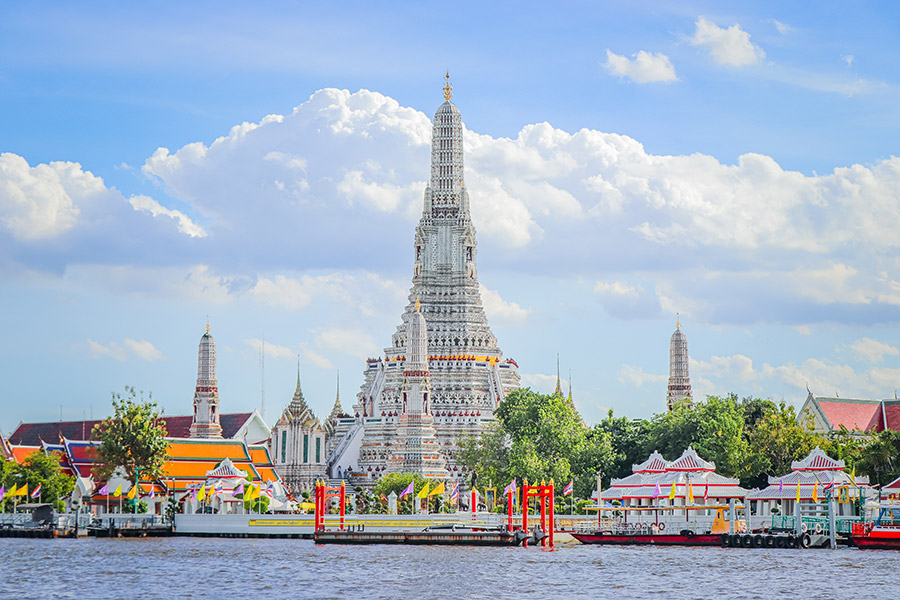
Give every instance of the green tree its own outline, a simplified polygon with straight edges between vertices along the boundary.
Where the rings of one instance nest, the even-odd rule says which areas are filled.
[[[8,491],[13,483],[17,485],[27,484],[30,494],[38,485],[42,486],[40,499],[53,504],[57,510],[62,510],[64,506],[63,499],[72,492],[74,485],[74,478],[62,472],[60,468],[60,461],[62,457],[56,452],[46,454],[40,450],[27,455],[20,465],[6,465],[7,475],[4,481]],[[30,497],[23,498],[19,497],[19,503],[33,501]]]
[[[610,409],[606,418],[594,427],[594,433],[603,433],[607,435],[612,449],[612,457],[602,476],[604,487],[608,486],[611,479],[626,477],[632,473],[632,465],[640,463],[647,457],[644,451],[644,442],[649,426],[649,422],[645,420],[630,419],[626,417],[614,417],[613,409]]]
[[[151,402],[152,394],[145,402],[142,391],[139,398],[133,387],[126,387],[124,396],[116,393],[112,394],[113,415],[94,427],[93,436],[101,442],[96,451],[100,463],[98,471],[101,478],[108,479],[117,468],[123,468],[128,479],[134,481],[138,472],[144,480],[160,477],[167,455],[166,428],[155,403]]]
[[[398,472],[389,474],[380,479],[372,491],[372,499],[376,499],[380,500],[383,495],[386,499],[392,491],[399,496],[409,485],[411,481],[415,481],[414,488],[415,493],[398,500],[398,511],[400,514],[409,513],[411,508],[411,504],[415,499],[415,494],[424,488],[426,484],[426,480],[422,475],[406,472]],[[430,483],[431,489],[440,482],[433,481],[428,483]]]
[[[813,432],[812,420],[806,419],[804,423],[799,422],[793,407],[782,402],[776,406],[773,402],[752,425],[748,432],[750,463],[754,465],[757,473],[747,478],[741,478],[751,487],[761,487],[768,484],[768,476],[776,476],[790,472],[792,462],[804,458],[822,439]]]
[[[885,485],[900,476],[900,432],[891,430],[884,430],[871,437],[867,444],[861,445],[857,466],[857,473],[869,475],[871,485]]]

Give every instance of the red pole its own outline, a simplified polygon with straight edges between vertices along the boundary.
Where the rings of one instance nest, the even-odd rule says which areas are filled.
[[[320,510],[319,506],[320,498],[320,488],[318,480],[315,482],[314,493],[314,531],[319,531],[319,520]]]
[[[528,531],[528,499],[529,487],[527,482],[523,484],[522,501],[522,528],[527,536]],[[523,542],[523,546],[527,547],[527,538]]]
[[[508,531],[511,532],[513,531],[513,502],[514,504],[513,495],[513,490],[509,489],[507,493],[508,501]]]
[[[549,490],[549,499],[550,503],[549,510],[549,544],[552,549],[554,545],[555,511],[554,503],[555,499],[555,492],[553,479],[551,480]]]
[[[546,510],[547,488],[543,484],[540,488],[541,492],[539,496],[540,506],[540,512],[541,514],[540,519],[541,527],[541,531],[546,533],[547,529],[546,524]],[[542,547],[546,546],[546,536],[541,541],[541,545]]]
[[[346,504],[345,495],[345,484],[344,480],[341,481],[340,496],[340,530],[344,530],[344,520]]]

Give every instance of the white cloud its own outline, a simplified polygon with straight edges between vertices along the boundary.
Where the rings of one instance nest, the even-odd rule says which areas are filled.
[[[647,373],[640,367],[628,364],[623,364],[620,368],[617,377],[619,382],[637,387],[642,387],[645,383],[654,384],[665,384],[668,380],[667,374],[659,374]]]
[[[763,375],[754,369],[752,358],[740,354],[729,356],[712,356],[708,362],[691,359],[690,364],[691,373],[712,377],[726,381],[739,382],[744,384],[758,381]],[[764,370],[769,366],[765,365]]]
[[[771,21],[777,30],[781,35],[786,35],[794,29],[790,25],[786,24],[772,18]]]
[[[278,275],[271,279],[260,276],[250,293],[259,301],[269,305],[282,307],[294,310],[301,308],[309,304],[311,297],[302,282],[282,275]]]
[[[79,209],[72,196],[81,197],[99,193],[105,190],[101,180],[90,173],[82,171],[77,163],[56,162],[30,167],[24,158],[10,153],[2,153],[0,157],[0,223],[18,239],[35,240],[54,236],[73,227],[79,214]]]
[[[720,27],[704,17],[699,17],[695,24],[696,30],[690,41],[692,45],[705,48],[716,63],[723,65],[739,67],[760,64],[765,57],[765,52],[750,41],[750,34],[745,31],[736,23],[726,29]]]
[[[552,375],[536,373],[523,373],[519,372],[523,387],[529,387],[541,393],[552,393],[555,391],[557,382],[557,375]],[[565,395],[567,389],[568,383],[566,379],[560,377],[560,384]]]
[[[155,217],[162,215],[169,217],[177,222],[179,231],[192,237],[206,237],[207,233],[204,229],[195,223],[186,215],[180,211],[166,208],[161,205],[155,200],[147,196],[141,195],[131,197],[129,201],[134,210],[147,212]]]
[[[900,355],[900,350],[896,347],[880,341],[867,337],[863,337],[850,344],[849,348],[863,359],[873,363],[878,363],[883,361],[886,355],[895,356]]]
[[[853,54],[847,54],[845,55],[841,55],[841,60],[846,63],[847,67],[851,67],[855,57],[854,56]]]
[[[661,53],[656,54],[640,50],[630,61],[625,55],[618,55],[607,49],[607,60],[604,66],[611,74],[621,77],[626,77],[638,83],[663,82],[677,81],[675,70],[668,57]]]
[[[363,331],[350,329],[334,328],[315,332],[315,344],[320,347],[336,351],[359,358],[364,359],[380,355],[380,349],[371,336]]]
[[[112,341],[104,345],[89,338],[87,341],[88,349],[93,358],[109,357],[121,362],[127,361],[131,355],[145,361],[153,362],[164,359],[163,354],[150,342],[146,340],[142,340],[138,341],[126,338],[122,343]]]
[[[318,369],[334,369],[334,365],[327,357],[309,348],[307,344],[303,343],[301,346],[301,354],[303,359],[313,363]]]
[[[660,302],[656,294],[646,291],[643,286],[630,284],[619,281],[608,282],[604,281],[597,281],[593,290],[598,300],[611,315],[622,318],[631,318],[650,317],[658,315],[660,311]]]
[[[490,321],[507,322],[520,324],[526,321],[528,314],[528,310],[513,302],[509,302],[503,299],[498,292],[491,290],[480,284],[479,287],[484,309]]]

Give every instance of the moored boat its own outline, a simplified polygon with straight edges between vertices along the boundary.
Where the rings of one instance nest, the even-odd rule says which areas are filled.
[[[587,544],[616,545],[673,545],[696,546],[717,546],[721,544],[721,534],[696,533],[691,530],[669,533],[656,533],[650,532],[629,534],[598,530],[594,532],[571,533],[573,537],[582,543]]]
[[[871,523],[857,523],[853,525],[850,541],[855,546],[859,548],[870,549],[874,548],[881,549],[895,549],[900,550],[900,525],[892,524],[877,524]]]

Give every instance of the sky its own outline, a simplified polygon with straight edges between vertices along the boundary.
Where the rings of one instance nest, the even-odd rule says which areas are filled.
[[[0,10],[0,429],[9,434],[20,422],[101,418],[110,413],[110,394],[130,386],[146,391],[168,415],[190,414],[199,341],[208,319],[217,344],[219,390],[224,413],[261,409],[271,425],[292,398],[299,360],[304,396],[317,415],[325,418],[334,401],[339,370],[341,400],[347,409],[361,386],[366,357],[379,356],[399,323],[412,278],[413,235],[429,173],[430,120],[442,100],[443,76],[448,70],[465,126],[466,181],[479,243],[479,277],[487,316],[505,355],[519,363],[523,384],[546,393],[555,387],[557,353],[563,382],[588,424],[613,413],[641,419],[664,410],[670,338],[678,315],[688,340],[693,393],[766,397],[799,407],[807,395],[892,399],[900,385],[900,158],[895,158],[900,137],[900,7],[891,2],[572,2],[341,3],[263,2],[3,3]]]

